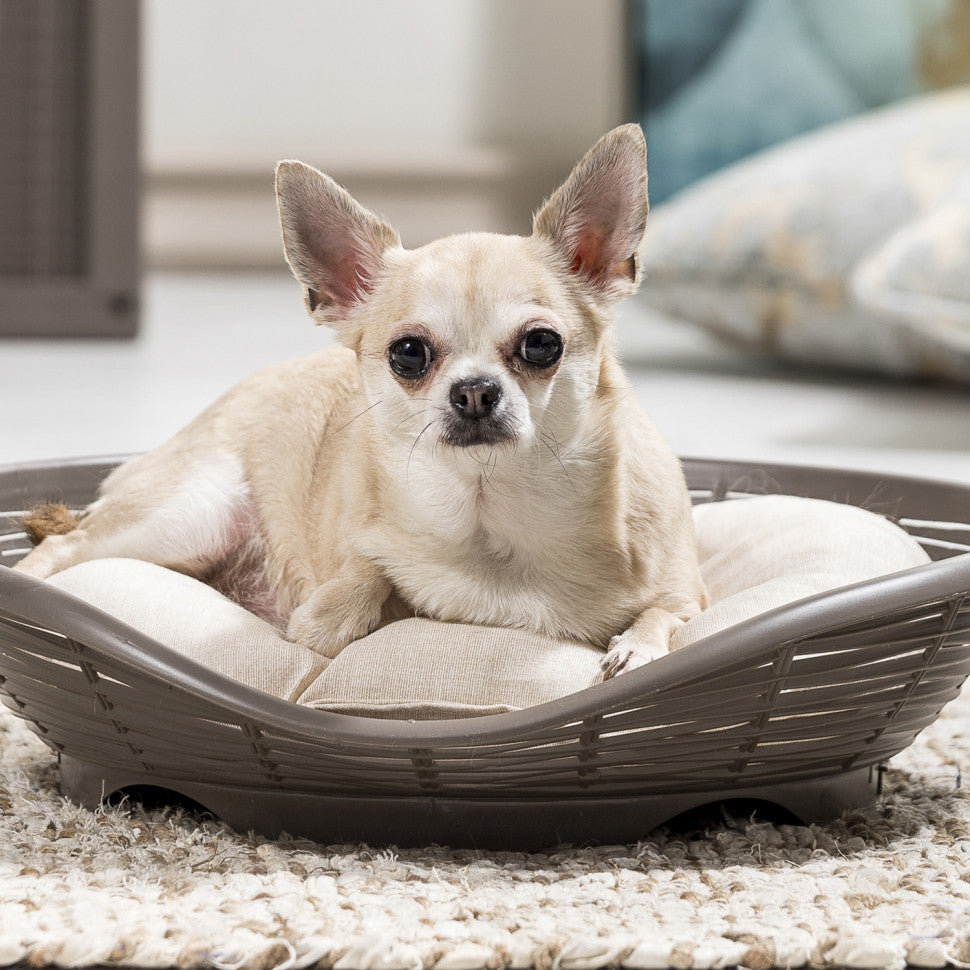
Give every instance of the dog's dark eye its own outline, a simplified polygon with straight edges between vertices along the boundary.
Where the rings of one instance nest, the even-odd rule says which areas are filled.
[[[560,359],[563,351],[563,343],[561,337],[553,331],[544,329],[539,329],[530,332],[523,339],[519,348],[519,355],[528,363],[537,367],[550,367]]]
[[[409,336],[401,339],[392,344],[389,349],[389,361],[391,369],[398,375],[404,378],[417,378],[424,374],[428,368],[431,358],[430,351],[426,343],[418,337]]]

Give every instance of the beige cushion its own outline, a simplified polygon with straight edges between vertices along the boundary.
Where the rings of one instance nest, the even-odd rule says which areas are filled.
[[[301,697],[301,703],[329,710],[397,718],[425,719],[498,713],[533,706],[581,689],[601,679],[600,662],[604,652],[587,644],[559,640],[524,631],[453,624],[417,618],[401,621],[347,646]]]
[[[970,86],[917,98],[798,138],[732,166],[696,184],[652,212],[641,253],[645,279],[640,298],[661,310],[730,338],[799,362],[823,362],[897,373],[970,380],[970,147]]]
[[[451,718],[519,710],[572,692],[598,681],[603,651],[588,644],[557,640],[523,631],[448,624],[418,618],[399,621],[350,645],[333,662],[283,638],[279,630],[200,582],[152,563],[123,558],[84,562],[50,578],[50,583],[84,600],[219,673],[273,695],[310,706],[352,714],[407,719]]]
[[[299,699],[308,684],[326,667],[327,659],[284,639],[278,629],[197,580],[151,563],[125,559],[104,559],[81,563],[51,577],[48,582],[86,601],[221,674],[271,694],[293,700]]]
[[[283,638],[278,630],[199,582],[147,562],[106,559],[81,564],[52,577],[50,583],[85,600],[224,675],[274,695],[319,708],[369,716],[421,719],[471,716],[521,709],[580,690],[600,680],[601,649],[584,644],[552,639],[521,631],[411,619],[394,623],[348,646],[332,663]],[[767,496],[699,506],[695,511],[700,557],[713,606],[677,631],[671,645],[675,650],[759,613],[817,593],[925,563],[929,559],[915,540],[880,516],[853,507],[786,496]]]
[[[694,515],[702,573],[712,603],[707,609],[673,634],[670,647],[675,650],[759,614],[812,595],[927,563],[930,558],[914,538],[881,516],[852,506],[782,495],[758,497],[697,506]]]

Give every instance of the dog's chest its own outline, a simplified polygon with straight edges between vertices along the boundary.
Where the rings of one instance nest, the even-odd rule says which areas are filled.
[[[567,636],[602,643],[621,630],[637,610],[635,591],[630,590],[628,577],[617,551],[596,534],[588,516],[561,515],[556,509],[540,505],[477,515],[473,521],[454,524],[454,528],[424,532],[384,544],[379,557],[395,586],[417,613],[448,621],[523,628],[558,636]]]

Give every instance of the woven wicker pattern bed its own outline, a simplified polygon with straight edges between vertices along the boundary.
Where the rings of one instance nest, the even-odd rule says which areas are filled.
[[[305,709],[223,678],[75,598],[10,570],[0,570],[0,696],[57,753],[64,792],[92,808],[111,793],[151,786],[192,798],[234,827],[274,834],[284,830],[323,841],[535,847],[563,841],[628,842],[685,809],[733,797],[771,800],[806,820],[826,818],[876,795],[880,764],[907,745],[959,691],[970,669],[970,487],[921,480],[805,468],[688,460],[684,465],[695,502],[741,500],[753,494],[784,493],[846,502],[880,512],[918,538],[934,561],[906,572],[828,593],[756,617],[628,674],[528,710],[468,719],[424,722],[378,720]],[[102,460],[0,469],[0,561],[12,565],[27,549],[17,516],[37,499],[55,497],[80,508],[116,461]]]

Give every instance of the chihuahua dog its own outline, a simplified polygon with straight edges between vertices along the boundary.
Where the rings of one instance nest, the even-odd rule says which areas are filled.
[[[605,677],[666,653],[671,631],[706,605],[695,549],[690,503],[680,463],[637,404],[613,351],[610,319],[616,302],[639,285],[638,249],[647,216],[645,144],[639,127],[627,124],[601,138],[535,216],[530,237],[465,233],[406,251],[396,232],[325,175],[297,160],[279,163],[276,183],[285,252],[313,319],[334,328],[340,345],[258,372],[235,387],[166,444],[115,469],[73,531],[45,538],[16,568],[41,579],[85,560],[117,556],[148,560],[201,579],[285,629],[289,638],[329,657],[385,622],[406,615],[526,629],[603,646]]]

